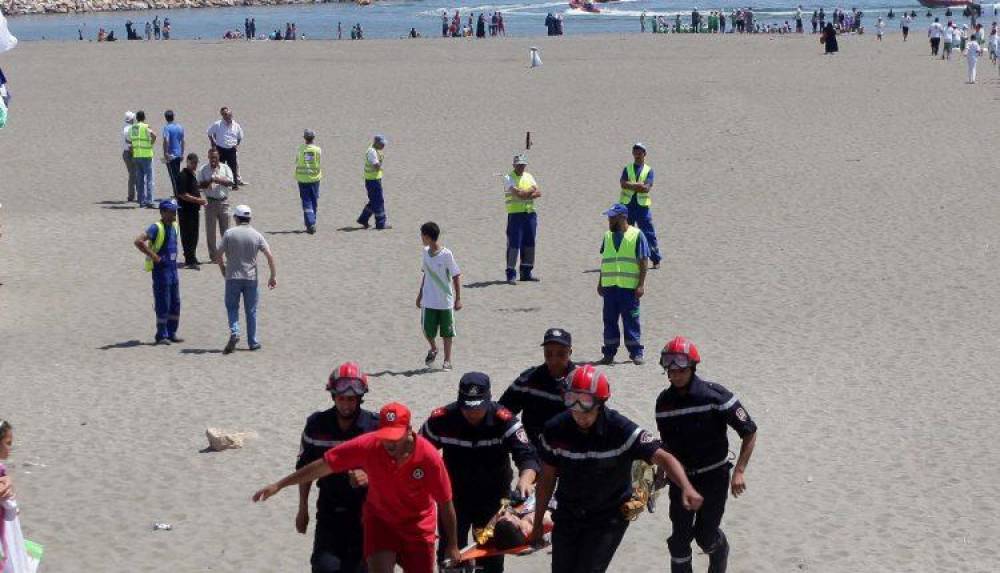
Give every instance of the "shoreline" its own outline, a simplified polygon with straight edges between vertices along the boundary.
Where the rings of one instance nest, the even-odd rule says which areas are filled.
[[[150,0],[146,1],[138,0],[46,0],[42,2],[27,2],[14,0],[3,6],[3,13],[7,16],[15,16],[57,14],[77,14],[161,10],[209,8],[262,7],[271,6],[354,3],[350,0]]]

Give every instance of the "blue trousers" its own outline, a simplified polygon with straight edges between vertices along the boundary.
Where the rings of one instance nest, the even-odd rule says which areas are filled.
[[[506,232],[507,236],[506,271],[508,280],[514,279],[519,253],[521,262],[520,271],[522,279],[529,278],[534,265],[535,243],[537,228],[537,213],[509,213]]]
[[[179,285],[177,281],[170,283],[163,281],[153,281],[154,306],[156,317],[156,340],[175,337],[178,328],[181,303]]]
[[[628,221],[630,225],[636,226],[642,231],[646,238],[650,251],[650,258],[654,264],[658,264],[661,260],[661,255],[658,246],[658,242],[655,229],[649,207],[639,206],[636,199],[635,198],[627,205],[628,211]]]
[[[318,200],[320,191],[319,186],[319,181],[308,183],[299,182],[298,184],[304,219],[304,223],[306,227],[311,227],[316,225],[316,216],[318,205]]]
[[[386,226],[387,218],[385,207],[381,179],[375,180],[365,180],[365,185],[368,197],[368,201],[357,221],[360,224],[367,226],[370,218],[374,215],[376,228],[381,229]]]
[[[152,158],[133,158],[133,162],[135,167],[136,183],[138,196],[137,198],[140,206],[147,206],[153,204],[154,192],[153,165]]]
[[[240,335],[239,318],[239,306],[241,295],[243,299],[248,344],[253,345],[258,343],[256,332],[258,293],[258,284],[256,280],[236,279],[227,279],[225,289],[225,302],[231,335]]]
[[[636,298],[634,290],[615,287],[604,287],[603,304],[604,342],[602,349],[604,356],[614,356],[619,348],[621,335],[618,322],[620,318],[624,334],[625,345],[631,357],[643,355],[643,347],[640,341],[641,337],[640,316],[640,300]]]

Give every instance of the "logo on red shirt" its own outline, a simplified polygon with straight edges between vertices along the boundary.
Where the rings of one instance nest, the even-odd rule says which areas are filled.
[[[414,479],[419,480],[423,478],[425,474],[423,470],[420,468],[416,468],[412,473],[413,480]]]

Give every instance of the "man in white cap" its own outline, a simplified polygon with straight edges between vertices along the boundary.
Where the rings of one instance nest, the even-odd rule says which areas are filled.
[[[526,172],[527,158],[523,155],[514,156],[512,171],[506,176],[504,181],[506,210],[508,215],[506,232],[508,240],[506,258],[506,279],[509,284],[516,284],[518,256],[520,252],[520,281],[538,281],[531,275],[534,266],[535,244],[537,225],[537,216],[534,206],[534,199],[542,196],[532,175]]]
[[[122,158],[127,170],[128,179],[127,202],[135,201],[137,196],[137,183],[134,163],[132,157],[132,148],[129,132],[135,120],[135,114],[131,111],[126,111],[124,119],[124,126],[122,130]]]
[[[230,331],[230,337],[223,351],[224,354],[232,353],[240,339],[239,316],[239,303],[242,296],[247,329],[248,347],[251,351],[261,348],[256,333],[256,323],[258,296],[257,254],[263,252],[268,262],[270,273],[268,287],[273,290],[276,286],[276,270],[274,258],[264,237],[250,225],[251,209],[246,205],[238,205],[233,212],[235,226],[226,231],[214,259],[226,280],[225,301]]]
[[[392,228],[387,222],[382,183],[384,154],[383,150],[387,142],[383,135],[375,135],[373,143],[366,152],[364,168],[364,179],[368,200],[357,222],[365,228],[369,228],[369,219],[374,216],[376,229],[380,230]]]

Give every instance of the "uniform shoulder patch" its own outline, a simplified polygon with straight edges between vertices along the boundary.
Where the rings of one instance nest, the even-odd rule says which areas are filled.
[[[741,406],[736,409],[735,414],[738,419],[742,422],[747,422],[749,417],[747,413],[744,408]]]
[[[439,407],[432,411],[430,415],[431,418],[435,418],[445,416],[448,410],[444,407]]]
[[[503,407],[499,407],[496,411],[497,418],[503,421],[510,421],[515,416],[509,410]]]

